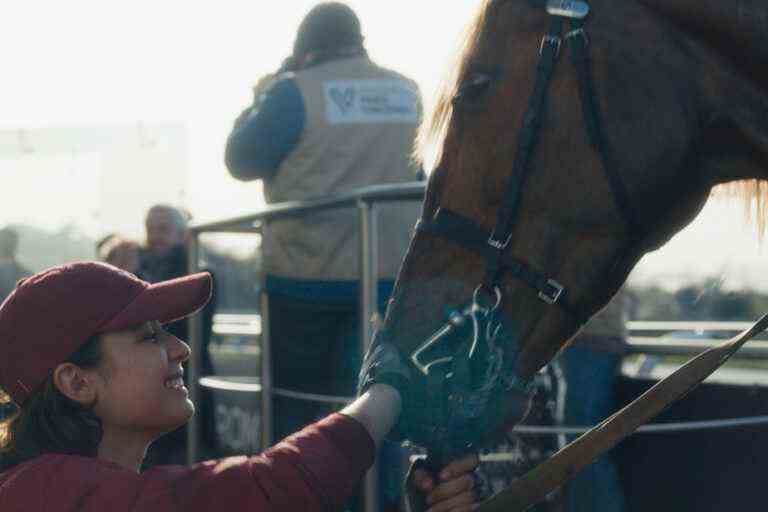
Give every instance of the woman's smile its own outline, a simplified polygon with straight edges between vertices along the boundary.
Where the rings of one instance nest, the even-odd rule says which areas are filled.
[[[182,392],[185,396],[188,395],[188,390],[185,385],[183,377],[183,369],[182,369],[168,377],[164,382],[165,387],[173,390]]]

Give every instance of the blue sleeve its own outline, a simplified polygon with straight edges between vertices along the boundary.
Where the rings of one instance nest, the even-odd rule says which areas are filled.
[[[256,102],[239,117],[232,132],[228,138],[225,157],[226,164],[233,177],[242,180],[267,179],[273,176],[282,162],[297,145],[305,125],[306,113],[304,102],[298,87],[292,78],[283,78],[274,83]]]

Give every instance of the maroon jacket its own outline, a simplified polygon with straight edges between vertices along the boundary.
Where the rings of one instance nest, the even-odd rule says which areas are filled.
[[[341,508],[374,459],[374,444],[364,427],[355,420],[340,414],[335,414],[306,428],[258,456],[230,458],[200,463],[193,466],[159,466],[138,474],[99,459],[59,454],[48,454],[22,464],[0,475],[0,512],[205,512],[213,510],[236,512],[296,511],[305,512],[335,510]]]

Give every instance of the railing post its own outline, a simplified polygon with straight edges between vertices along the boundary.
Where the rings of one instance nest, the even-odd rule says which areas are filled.
[[[272,443],[273,431],[273,405],[271,355],[271,342],[269,322],[269,301],[267,293],[262,285],[260,296],[260,312],[261,324],[260,355],[261,413],[260,421],[261,437],[261,447],[263,451],[270,447]]]
[[[199,439],[199,415],[202,408],[198,401],[200,396],[199,389],[200,367],[200,355],[202,344],[202,314],[196,314],[188,318],[188,341],[191,351],[191,356],[187,364],[187,369],[189,392],[189,398],[195,406],[198,412],[187,425],[187,464],[196,463]],[[199,266],[199,233],[192,230],[188,247],[188,258],[187,262],[189,273],[197,273]]]
[[[378,270],[377,217],[376,204],[361,199],[358,203],[360,215],[360,310],[360,330],[361,354],[364,355],[371,343],[374,329],[373,320],[374,316],[378,311]],[[378,498],[378,472],[377,465],[375,462],[365,477],[363,496],[364,512],[378,512],[379,507]]]

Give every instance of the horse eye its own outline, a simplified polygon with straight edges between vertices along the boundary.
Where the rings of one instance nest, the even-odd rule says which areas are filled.
[[[455,106],[460,106],[469,103],[476,103],[482,99],[488,91],[493,81],[493,76],[485,73],[479,73],[473,75],[461,85],[458,92],[452,101]]]

